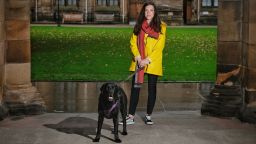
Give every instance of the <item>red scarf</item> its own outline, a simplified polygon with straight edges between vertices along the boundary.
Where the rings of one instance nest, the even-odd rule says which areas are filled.
[[[159,35],[159,33],[154,31],[154,29],[149,26],[146,20],[144,20],[142,24],[141,30],[138,36],[137,41],[137,45],[140,53],[141,59],[141,60],[145,59],[145,41],[144,43],[145,34],[148,34],[148,36],[153,38],[158,39]],[[138,71],[135,75],[135,83],[137,86],[143,83],[144,81],[144,69],[142,69]],[[136,67],[136,71],[139,67],[139,64],[137,62]]]

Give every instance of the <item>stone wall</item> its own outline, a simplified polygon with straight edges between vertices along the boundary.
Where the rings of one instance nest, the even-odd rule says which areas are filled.
[[[34,82],[44,100],[47,106],[47,111],[50,112],[97,112],[98,106],[98,98],[100,94],[100,87],[106,82]],[[199,96],[199,88],[208,91],[206,87],[210,84],[188,83],[165,83],[159,82],[157,86],[157,98],[155,106],[153,111],[188,110],[196,110],[200,109],[201,100]],[[145,82],[141,89],[137,110],[141,111],[145,111],[147,106],[148,93],[147,82]],[[127,96],[129,103],[131,87],[131,82],[120,82],[115,84],[119,85],[123,89]]]

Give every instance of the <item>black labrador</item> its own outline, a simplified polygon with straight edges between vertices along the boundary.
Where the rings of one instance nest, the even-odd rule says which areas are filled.
[[[118,135],[118,131],[119,113],[119,109],[121,112],[123,123],[123,130],[122,135],[127,135],[126,123],[127,107],[127,97],[123,89],[114,83],[104,83],[100,89],[101,91],[99,98],[98,107],[98,122],[97,133],[95,139],[92,141],[97,142],[99,142],[101,134],[102,125],[104,120],[104,118],[111,119],[113,119],[114,129],[113,133],[114,133],[115,142],[120,143],[121,141]]]

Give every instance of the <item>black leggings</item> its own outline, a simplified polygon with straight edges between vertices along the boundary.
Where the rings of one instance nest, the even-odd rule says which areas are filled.
[[[156,99],[156,86],[158,77],[157,75],[147,74],[148,76],[148,93],[147,110],[147,114],[150,115],[152,114],[154,107]],[[130,103],[129,110],[129,114],[134,115],[135,115],[136,108],[138,103],[139,99],[140,88],[134,87],[135,77],[134,75],[132,82],[131,92]]]

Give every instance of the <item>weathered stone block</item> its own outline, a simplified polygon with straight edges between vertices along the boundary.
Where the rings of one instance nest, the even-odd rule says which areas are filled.
[[[255,107],[245,106],[247,107],[243,108],[241,112],[239,117],[240,121],[244,122],[249,123],[255,124],[256,122],[256,107],[254,106]]]
[[[254,45],[255,47],[256,43],[256,22],[252,23],[249,23],[249,33],[248,31],[249,37],[249,44]]]
[[[243,22],[248,22],[249,20],[249,2],[248,1],[250,0],[243,0]]]
[[[253,23],[256,23],[256,13],[255,9],[256,5],[256,1],[254,0],[249,0],[249,21]]]
[[[254,45],[248,45],[248,52],[246,56],[247,56],[247,67],[248,65],[247,69],[246,74],[245,72],[247,78],[246,79],[246,86],[247,88],[251,88],[256,89],[256,82],[255,84],[256,78],[256,59],[255,55],[256,51],[256,46]]]
[[[221,1],[219,4],[219,9],[218,14],[219,12],[218,19],[218,37],[219,41],[240,41],[241,23],[241,2],[239,1]]]
[[[255,57],[256,50],[256,46],[254,45],[249,45],[248,52],[248,68],[251,69],[251,70],[256,72],[256,55]]]
[[[249,23],[242,23],[242,42],[248,43],[249,41]]]
[[[249,67],[249,71],[248,71],[247,75],[248,77],[246,87],[249,89],[256,89],[256,82],[255,84],[256,78],[256,74],[255,70],[253,71],[254,70],[250,70],[252,68]]]
[[[223,23],[219,22],[218,29],[219,29],[218,34],[218,40],[221,41],[240,41],[241,39],[241,29],[240,31],[241,23],[239,22],[225,22]]]
[[[241,21],[241,2],[237,0],[235,1],[223,1],[219,2],[219,6],[218,13],[219,13],[218,17],[218,21],[223,22],[234,22]]]
[[[253,105],[256,106],[255,103],[256,105],[255,101],[256,103],[256,93],[255,89],[254,89],[249,88],[245,89],[245,102],[251,105],[248,106],[252,107]]]
[[[39,94],[36,88],[31,86],[29,87],[12,89],[6,88],[4,100],[5,100],[5,103],[9,109],[9,112],[11,115],[24,114],[28,115],[33,114],[41,114],[44,110],[45,108],[44,103],[41,97],[39,97]]]
[[[20,84],[20,86],[30,84],[31,80],[31,72],[30,74],[31,64],[29,63],[25,63],[21,64],[6,64],[6,72],[5,74],[7,87],[8,85],[12,85],[16,86],[15,85],[19,86]]]
[[[30,21],[16,20],[8,20],[10,21],[6,21],[6,36],[7,40],[26,40],[30,39]]]
[[[30,0],[8,0],[6,3],[6,10],[5,8],[6,12],[6,20],[12,20],[10,19],[15,20],[13,19],[17,20],[19,19],[20,20],[30,20]]]
[[[4,12],[5,8],[4,9],[5,4],[4,6],[5,0],[0,0],[0,22],[4,20],[5,14]]]
[[[41,82],[39,83],[34,84],[36,85],[36,87],[40,93],[40,97],[42,97],[43,101],[44,99],[45,104],[47,107],[47,111],[49,111],[55,109],[55,104],[54,106],[55,99],[54,101],[55,97],[51,95],[55,92],[55,88],[56,84],[55,82],[50,83],[48,82]]]
[[[30,62],[30,58],[31,54],[30,49],[30,40],[9,40],[7,43],[8,46],[6,54],[6,62],[9,63],[25,63]]]
[[[2,88],[4,84],[4,65],[0,65],[0,102],[1,104],[2,95],[1,94],[3,93]]]
[[[4,63],[4,50],[5,42],[4,41],[0,41],[0,65],[3,65]]]
[[[30,2],[30,0],[8,0],[7,3],[8,7],[12,9],[16,9],[23,8],[29,6]]]
[[[242,50],[241,52],[241,46],[240,42],[219,42],[218,45],[217,56],[218,54],[217,59],[218,63],[223,64],[237,64],[237,65],[241,64],[241,58],[242,58],[241,54]]]
[[[97,88],[95,83],[77,83],[77,95],[76,99],[78,100],[82,100],[95,99],[96,96],[97,98]]]
[[[242,64],[243,66],[247,66],[248,64],[247,65],[248,61],[247,57],[248,55],[248,48],[249,50],[248,46],[249,47],[248,43],[243,42],[242,45]],[[247,70],[245,67],[242,69]]]
[[[0,21],[0,42],[4,40],[5,38],[5,26],[3,21]]]
[[[9,103],[13,103],[28,104],[32,102],[31,100],[38,96],[39,96],[39,94],[36,88],[34,87],[26,87],[28,88],[12,89],[8,89],[7,87],[6,92],[5,101]]]

